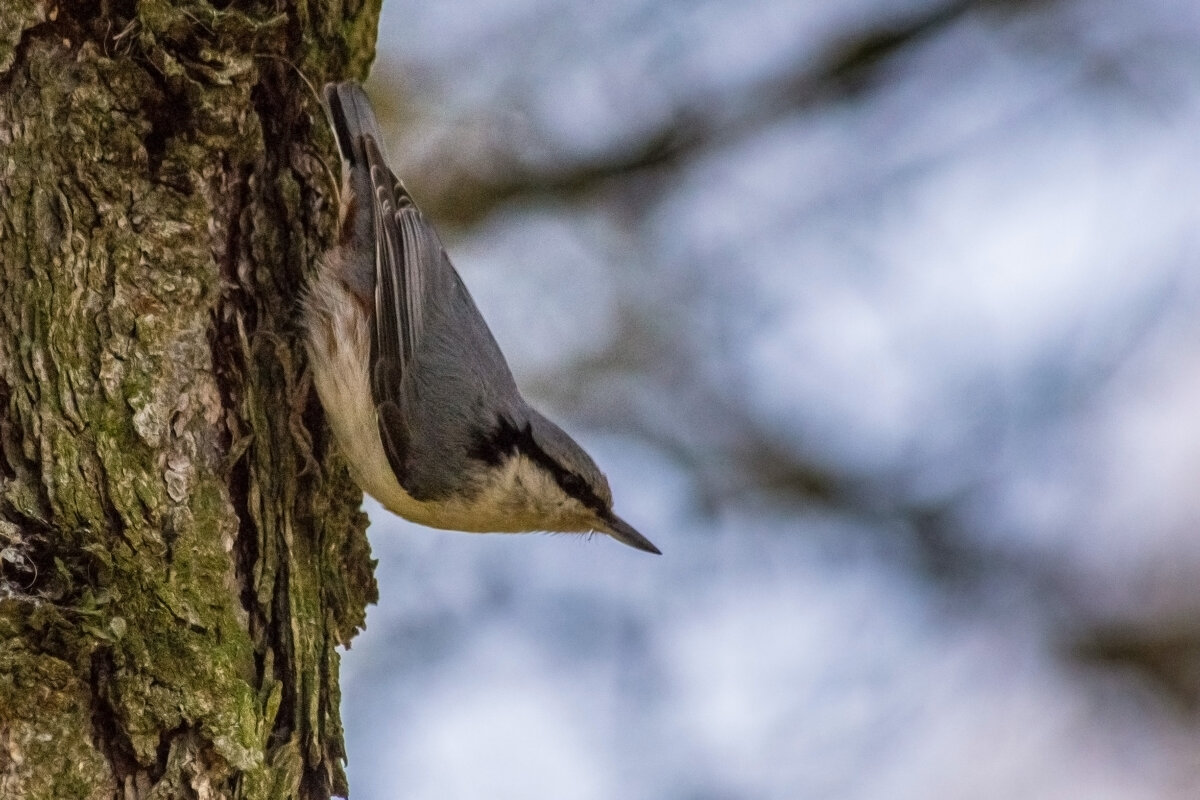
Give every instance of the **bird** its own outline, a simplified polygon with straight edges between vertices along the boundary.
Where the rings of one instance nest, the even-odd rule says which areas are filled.
[[[613,512],[613,497],[606,477],[577,441],[524,400],[497,342],[449,258],[437,232],[387,164],[380,129],[370,101],[359,83],[346,80],[325,85],[322,101],[340,154],[342,178],[336,241],[318,260],[302,299],[302,330],[313,381],[333,435],[358,486],[393,513],[427,527],[472,532],[597,532],[644,552],[660,554],[659,548]]]

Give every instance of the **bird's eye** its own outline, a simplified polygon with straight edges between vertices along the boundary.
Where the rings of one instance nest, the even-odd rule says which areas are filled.
[[[572,473],[568,473],[561,478],[560,484],[564,491],[568,494],[575,497],[581,497],[586,490],[586,484],[579,476]]]

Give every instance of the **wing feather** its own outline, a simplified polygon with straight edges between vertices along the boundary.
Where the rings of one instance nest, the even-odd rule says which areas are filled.
[[[404,188],[382,161],[382,155],[374,141],[367,137],[365,142],[373,192],[376,245],[375,337],[379,356],[397,361],[403,374],[415,355],[424,328],[424,273],[434,264],[440,248]]]
[[[372,196],[376,251],[375,310],[372,333],[372,356],[374,365],[371,386],[381,438],[390,464],[403,485],[409,472],[406,463],[409,442],[408,417],[405,413],[405,383],[423,335],[425,319],[425,289],[428,271],[436,268],[443,256],[440,243],[401,184],[384,162],[378,143],[370,136],[363,136],[363,148],[368,162]]]

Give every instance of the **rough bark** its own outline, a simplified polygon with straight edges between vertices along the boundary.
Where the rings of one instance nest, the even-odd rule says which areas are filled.
[[[312,87],[334,76],[363,75],[373,55],[379,0],[290,0],[227,2],[148,0],[8,0],[0,5],[0,797],[10,800],[100,798],[320,798],[345,793],[336,649],[360,628],[375,588],[357,492],[333,454],[296,340],[296,300],[306,271],[334,228],[332,148]]]

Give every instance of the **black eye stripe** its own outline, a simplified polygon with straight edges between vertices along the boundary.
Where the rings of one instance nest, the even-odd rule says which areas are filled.
[[[601,516],[609,514],[607,505],[597,495],[582,477],[564,468],[541,448],[533,437],[531,425],[527,423],[522,429],[506,417],[500,417],[492,431],[477,437],[470,451],[470,456],[496,467],[514,454],[520,453],[536,463],[548,472],[564,492]]]

